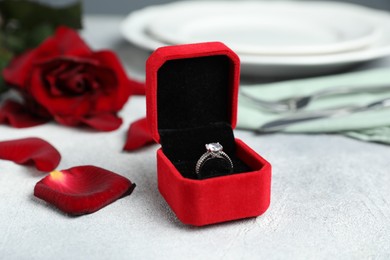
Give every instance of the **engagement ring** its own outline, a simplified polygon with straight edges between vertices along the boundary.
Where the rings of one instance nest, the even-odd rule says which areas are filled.
[[[233,163],[229,156],[224,152],[223,151],[223,147],[220,143],[216,142],[218,143],[210,143],[205,145],[207,152],[204,153],[199,159],[196,164],[195,171],[198,177],[200,177],[200,171],[201,169],[207,161],[214,159],[223,159],[228,165],[231,171],[232,169],[233,171]]]

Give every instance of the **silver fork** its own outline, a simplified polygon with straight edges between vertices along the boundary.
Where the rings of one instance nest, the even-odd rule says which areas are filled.
[[[251,95],[247,93],[241,89],[240,91],[241,95],[247,98],[253,102],[261,109],[274,113],[293,112],[304,109],[306,107],[314,100],[323,97],[327,96],[340,95],[362,93],[366,93],[383,92],[390,91],[390,85],[379,85],[377,86],[351,87],[333,88],[322,90],[317,92],[310,95],[306,95],[283,99],[275,101],[268,101],[260,99]]]
[[[390,107],[390,97],[375,101],[365,105],[359,106],[353,106],[333,108],[325,110],[318,111],[304,112],[293,114],[288,115],[284,117],[267,123],[258,128],[255,132],[260,133],[268,133],[280,131],[291,125],[301,123],[308,121],[321,119],[325,118],[340,117],[349,115],[355,113],[384,108]]]

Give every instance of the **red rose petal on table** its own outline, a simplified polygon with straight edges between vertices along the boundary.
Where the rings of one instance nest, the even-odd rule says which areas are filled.
[[[129,128],[127,134],[127,139],[124,147],[123,150],[130,151],[138,149],[155,142],[151,134],[146,118],[142,118],[132,123]]]
[[[29,110],[21,104],[17,102],[8,99],[0,109],[0,124],[3,123],[9,124],[11,126],[17,128],[23,128],[35,126],[47,123],[50,120],[32,115]]]
[[[37,183],[34,189],[34,195],[39,198],[55,206],[64,212],[74,215],[80,215],[92,213],[102,208],[118,199],[131,194],[135,186],[131,181],[124,177],[110,171],[94,166],[80,166],[60,171],[54,171]]]
[[[42,139],[38,138],[25,138],[16,140],[2,141],[0,143],[0,159],[9,160],[14,162],[18,164],[29,164],[33,163],[38,170],[47,172],[51,171],[57,167],[60,161],[61,157],[60,153],[49,143]]]

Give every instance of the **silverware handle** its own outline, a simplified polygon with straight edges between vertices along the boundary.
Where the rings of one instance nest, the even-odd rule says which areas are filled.
[[[240,90],[240,94],[246,98],[254,102],[256,105],[261,106],[261,107],[270,111],[285,111],[287,108],[288,110],[288,105],[284,103],[280,102],[267,101],[265,100],[259,99],[250,95],[246,93],[242,90]]]
[[[325,89],[325,90],[314,93],[312,97],[317,99],[324,96],[328,96],[344,94],[362,93],[369,92],[377,92],[390,91],[390,87],[387,83],[387,85],[382,85],[374,86],[368,87],[370,86],[356,87],[345,87],[337,88]]]

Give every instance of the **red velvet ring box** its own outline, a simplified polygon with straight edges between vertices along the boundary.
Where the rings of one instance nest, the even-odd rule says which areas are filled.
[[[157,151],[157,164],[158,186],[160,192],[176,215],[183,223],[198,226],[257,216],[265,212],[270,203],[271,165],[242,141],[234,137],[233,132],[236,122],[240,64],[238,56],[221,42],[206,43],[172,46],[159,48],[148,58],[146,66],[147,116],[154,139],[161,144],[161,148]],[[206,150],[204,144],[218,142],[223,145],[224,152],[228,154],[234,165],[233,173],[198,180],[195,170],[196,162]]]

